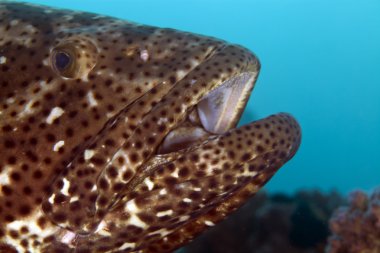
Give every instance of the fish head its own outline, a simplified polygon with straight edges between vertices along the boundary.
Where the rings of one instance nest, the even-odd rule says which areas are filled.
[[[218,39],[179,31],[142,25],[99,15],[10,2],[0,3],[0,146],[1,150],[0,167],[0,224],[0,239],[4,245],[18,249],[26,248],[49,252],[60,249],[67,253],[73,250],[123,251],[166,252],[180,246],[233,211],[262,187],[283,164],[293,157],[300,143],[300,127],[292,116],[282,113],[236,128],[259,73],[260,65],[258,58],[247,49]],[[21,240],[28,240],[26,247]]]

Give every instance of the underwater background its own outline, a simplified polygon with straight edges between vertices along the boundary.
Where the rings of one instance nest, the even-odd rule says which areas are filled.
[[[266,186],[266,191],[259,194],[224,222],[204,234],[179,252],[195,253],[206,252],[305,253],[323,252],[336,253],[380,253],[380,189],[370,192],[380,184],[380,0],[355,1],[351,0],[161,0],[35,0],[30,2],[64,8],[95,12],[154,26],[167,27],[217,37],[249,48],[260,58],[262,69],[255,88],[240,124],[244,124],[280,111],[292,113],[300,123],[303,133],[302,144],[296,156],[281,169]],[[348,193],[356,189],[362,189],[368,192],[356,191],[347,197]],[[336,209],[342,205],[348,206],[342,209]]]
[[[35,0],[30,2],[71,9],[75,9],[105,14],[149,25],[174,28],[216,37],[245,46],[257,54],[263,66],[259,78],[241,122],[243,124],[280,111],[292,113],[298,120],[303,129],[303,137],[300,149],[296,156],[279,171],[267,185],[269,191],[293,192],[302,188],[316,188],[324,190],[336,189],[344,193],[357,188],[368,190],[380,183],[380,4],[379,0],[365,0],[361,1],[345,0],[190,0],[67,0],[63,1],[51,0]]]

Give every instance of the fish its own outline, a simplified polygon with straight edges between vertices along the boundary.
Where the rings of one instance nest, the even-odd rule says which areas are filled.
[[[0,9],[0,252],[139,252],[144,253],[171,252],[222,220],[260,190],[281,166],[294,156],[301,142],[301,129],[294,117],[286,113],[278,113],[242,126],[238,123],[259,74],[260,63],[256,55],[246,48],[215,38],[171,29],[149,26],[101,15],[10,1],[1,1]]]

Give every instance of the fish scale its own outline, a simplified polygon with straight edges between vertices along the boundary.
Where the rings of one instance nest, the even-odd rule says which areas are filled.
[[[2,0],[0,4],[0,236],[0,252],[169,252],[188,242],[200,233],[215,225],[257,192],[283,164],[292,158],[300,145],[301,130],[294,118],[287,113],[279,113],[237,128],[237,124],[259,74],[260,64],[256,56],[247,49],[215,38],[169,29],[142,25],[101,15]]]

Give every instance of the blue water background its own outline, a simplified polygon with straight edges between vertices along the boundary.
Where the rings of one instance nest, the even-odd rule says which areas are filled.
[[[171,0],[132,1],[122,0],[69,0],[61,1],[37,0],[32,2],[73,9],[85,10],[114,16],[151,25],[174,28],[213,36],[243,45],[256,53],[260,58],[262,65],[262,71],[241,123],[245,123],[281,111],[290,112],[298,119],[303,129],[303,138],[302,145],[296,157],[279,171],[267,187],[270,191],[285,191],[290,192],[300,188],[318,188],[326,190],[334,188],[344,192],[357,188],[371,189],[380,183],[380,0],[374,0],[233,0],[199,0],[195,1]]]

